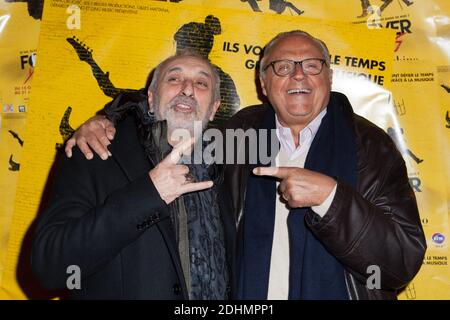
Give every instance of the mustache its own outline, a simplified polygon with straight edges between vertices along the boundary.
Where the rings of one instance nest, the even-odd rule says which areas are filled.
[[[198,110],[198,105],[197,101],[193,98],[182,95],[179,95],[172,99],[172,100],[170,103],[170,108],[172,109],[176,107],[176,105],[180,104],[184,104],[194,109],[192,110]]]

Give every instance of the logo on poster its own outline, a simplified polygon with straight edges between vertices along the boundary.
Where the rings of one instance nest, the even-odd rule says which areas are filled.
[[[445,240],[445,236],[443,234],[439,233],[434,233],[432,237],[432,241],[437,244],[442,244]]]
[[[33,54],[28,55],[30,54],[21,55],[20,57],[21,63],[21,69],[23,70],[27,64],[34,68],[36,64],[36,61],[37,57],[36,53],[31,53]]]
[[[12,112],[14,112],[13,104],[4,104],[3,108],[3,112],[7,113]]]

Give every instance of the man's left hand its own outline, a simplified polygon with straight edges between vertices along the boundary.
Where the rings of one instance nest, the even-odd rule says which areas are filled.
[[[258,167],[253,170],[253,174],[260,176],[270,176],[275,177],[281,180],[279,187],[279,191],[283,199],[286,200],[291,208],[305,207],[309,207],[321,205],[331,193],[337,182],[332,178],[326,175],[313,171],[301,168],[289,167]]]

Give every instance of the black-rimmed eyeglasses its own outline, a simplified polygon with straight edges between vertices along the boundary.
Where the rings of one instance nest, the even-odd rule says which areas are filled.
[[[282,77],[295,75],[296,69],[297,64],[301,66],[302,70],[305,75],[316,75],[321,73],[324,64],[326,64],[326,60],[317,58],[310,58],[299,61],[296,61],[284,59],[285,60],[278,60],[270,62],[263,70],[266,71],[271,65],[275,74]]]

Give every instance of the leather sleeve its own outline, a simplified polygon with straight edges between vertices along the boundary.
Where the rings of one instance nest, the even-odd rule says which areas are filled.
[[[144,116],[148,110],[148,106],[147,97],[145,89],[140,90],[135,92],[125,92],[120,94],[112,101],[106,104],[104,108],[101,112],[103,114],[111,121],[116,125],[126,117],[127,115],[135,113],[139,115],[143,114]]]
[[[118,255],[123,248],[134,241],[148,228],[159,221],[169,217],[168,207],[160,197],[147,173],[130,182],[123,178],[111,178],[108,174],[119,170],[115,161],[111,158],[103,162],[98,157],[86,162],[79,150],[75,147],[73,157],[62,159],[61,167],[56,177],[55,187],[47,209],[40,216],[34,238],[32,252],[32,269],[46,288],[53,289],[66,288],[67,270],[68,265],[76,265],[80,267],[82,278],[87,277]],[[113,190],[110,185],[119,185]]]
[[[358,178],[358,191],[349,185],[339,181],[335,197],[326,215],[322,219],[312,212],[306,217],[306,221],[312,231],[325,246],[361,283],[366,284],[366,279],[374,273],[368,272],[367,268],[372,265],[379,266],[381,273],[381,289],[396,290],[406,285],[415,275],[421,267],[426,248],[426,243],[420,220],[414,193],[409,184],[405,164],[401,156],[392,144],[388,144],[387,148],[378,154],[371,152],[369,159],[359,170],[364,171]]]

